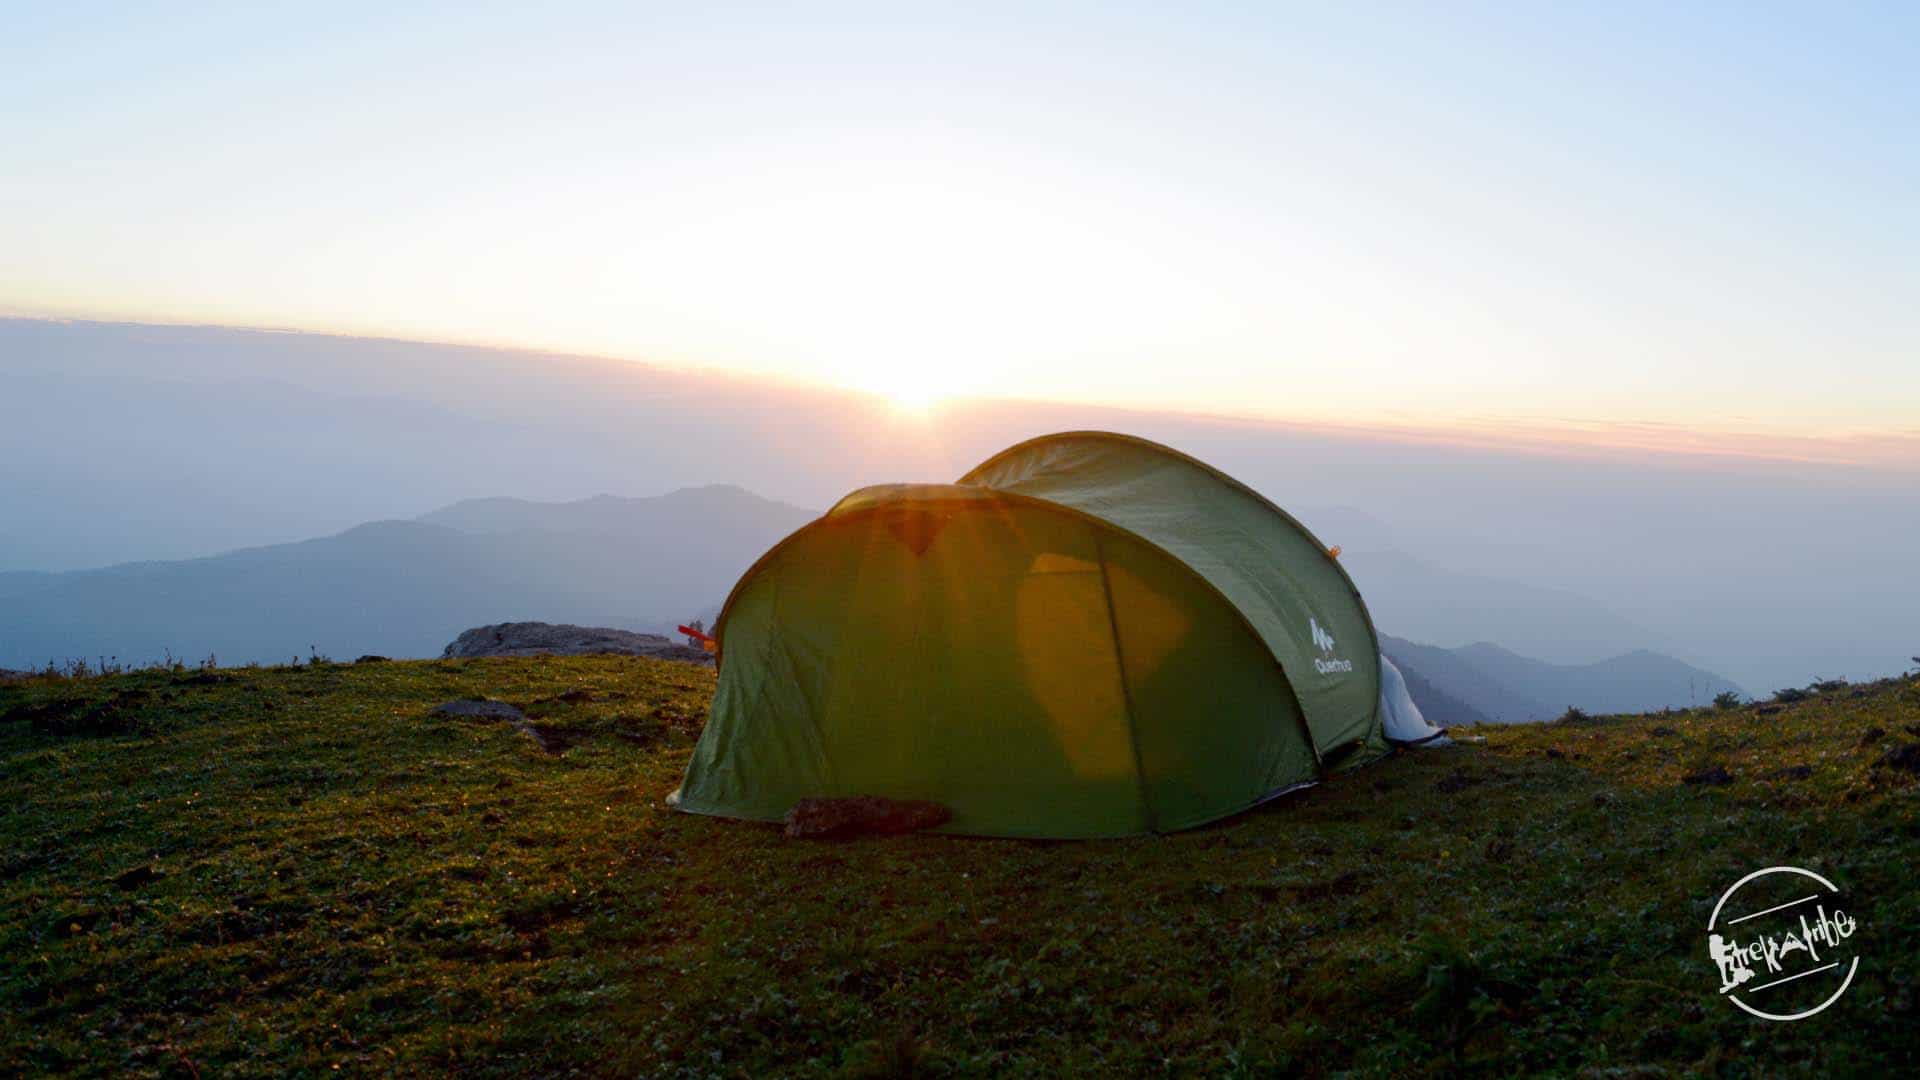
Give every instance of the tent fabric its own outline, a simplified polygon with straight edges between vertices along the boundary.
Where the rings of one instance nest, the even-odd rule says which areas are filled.
[[[1383,735],[1391,743],[1408,745],[1443,744],[1447,739],[1444,730],[1431,725],[1412,698],[1403,674],[1383,653],[1380,657],[1381,675],[1380,711]]]
[[[1356,741],[1382,750],[1376,739],[1379,642],[1357,589],[1328,550],[1299,523],[1247,487],[1195,459],[1145,440],[1100,432],[1073,432],[1034,439],[1001,452],[964,476],[962,482],[1030,495],[1076,508],[1116,524],[1163,548],[1210,582],[1238,608],[1289,675],[1321,757],[1329,760]]]
[[[776,821],[800,798],[863,795],[939,801],[954,813],[947,832],[1070,839],[1172,831],[1216,820],[1387,750],[1380,714],[1380,659],[1363,603],[1327,552],[1303,529],[1246,489],[1175,452],[1123,437],[1076,433],[1031,454],[1000,454],[957,484],[887,484],[859,490],[770,550],[737,583],[716,624],[720,670],[712,711],[675,802],[687,812]]]

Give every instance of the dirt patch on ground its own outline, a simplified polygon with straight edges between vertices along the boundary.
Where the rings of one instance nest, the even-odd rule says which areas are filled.
[[[1347,871],[1325,881],[1306,883],[1289,887],[1288,891],[1301,900],[1319,901],[1353,896],[1364,890],[1367,880],[1365,875],[1358,871]]]
[[[793,838],[820,839],[840,839],[863,835],[900,835],[944,825],[953,816],[948,808],[932,802],[895,800],[874,796],[856,796],[843,798],[804,798],[788,812],[785,822],[786,835]]]
[[[541,750],[549,754],[557,755],[563,753],[573,745],[572,740],[559,729],[551,725],[537,722],[525,722],[515,726],[535,741]]]
[[[111,694],[105,698],[65,697],[30,705],[15,706],[0,713],[0,721],[26,721],[36,734],[59,736],[104,736],[138,734],[147,730],[146,709],[153,695],[148,690],[130,690]]]
[[[528,737],[545,753],[556,755],[563,753],[572,746],[572,740],[556,726],[529,720],[521,709],[507,702],[493,699],[461,699],[441,704],[432,710],[434,714],[470,719],[504,720]]]
[[[525,720],[524,713],[517,707],[509,703],[493,699],[471,698],[450,701],[435,707],[433,712],[437,714],[465,718],[492,719],[519,721]]]
[[[1713,764],[1682,777],[1682,784],[1701,786],[1721,786],[1733,783],[1735,778],[1723,765]]]
[[[1488,778],[1462,769],[1457,769],[1436,784],[1436,790],[1444,794],[1456,794],[1471,786],[1484,783]]]
[[[1875,761],[1873,767],[1877,769],[1887,769],[1903,771],[1912,774],[1920,774],[1920,743],[1907,743],[1888,751]]]

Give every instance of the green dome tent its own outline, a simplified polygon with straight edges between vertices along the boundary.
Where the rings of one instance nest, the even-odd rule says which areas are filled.
[[[947,832],[1070,839],[1172,831],[1216,820],[1384,752],[1379,645],[1363,602],[1339,563],[1303,526],[1244,485],[1192,458],[1148,441],[1109,433],[1077,432],[1041,437],[999,453],[954,484],[883,485],[859,490],[770,550],[736,584],[716,624],[721,666],[711,716],[673,802],[687,812],[777,821],[802,797],[869,795],[940,802],[953,811]]]

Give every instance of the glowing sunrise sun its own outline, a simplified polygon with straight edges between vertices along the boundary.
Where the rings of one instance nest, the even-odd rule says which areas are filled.
[[[924,414],[949,396],[946,389],[936,382],[934,372],[898,371],[871,381],[868,387],[872,392],[886,399],[896,411],[915,415]]]

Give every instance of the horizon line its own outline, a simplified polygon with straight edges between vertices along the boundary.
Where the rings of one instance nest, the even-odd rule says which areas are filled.
[[[1668,421],[1509,417],[1459,417],[1450,422],[1399,420],[1386,417],[1347,420],[1295,415],[1255,414],[1058,398],[1032,398],[1009,395],[957,394],[935,401],[925,409],[928,416],[982,406],[1073,407],[1120,414],[1302,430],[1355,441],[1382,441],[1508,451],[1534,456],[1648,461],[1664,464],[1779,464],[1880,472],[1920,472],[1920,429],[1865,428],[1818,434],[1781,430],[1683,426]],[[211,322],[199,319],[157,320],[151,317],[52,314],[0,307],[0,322],[270,334],[485,351],[531,357],[627,365],[669,375],[723,379],[884,402],[884,394],[830,381],[698,363],[665,361],[601,352],[586,352],[536,343],[319,328],[309,326]],[[1858,453],[1863,442],[1883,452]]]

